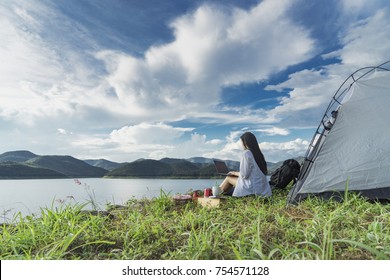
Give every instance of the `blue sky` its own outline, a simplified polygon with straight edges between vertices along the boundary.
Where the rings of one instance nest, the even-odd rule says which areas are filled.
[[[329,0],[199,1],[182,0],[156,1],[93,0],[33,1],[1,1],[0,6],[0,130],[1,152],[24,149],[39,154],[55,154],[72,155],[79,158],[104,158],[115,161],[132,161],[140,158],[187,157],[202,156],[238,160],[242,152],[239,137],[245,130],[254,132],[267,161],[277,161],[304,154],[331,97],[346,77],[360,67],[377,65],[390,59],[390,5],[388,1],[364,0]]]

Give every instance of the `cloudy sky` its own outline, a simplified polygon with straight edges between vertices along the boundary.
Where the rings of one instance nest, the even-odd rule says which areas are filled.
[[[238,160],[242,152],[238,137],[245,131],[254,131],[267,161],[277,161],[304,154],[330,99],[347,76],[360,67],[377,65],[390,59],[390,1],[371,0],[170,0],[166,1],[152,0],[69,0],[65,1],[33,0],[8,1],[0,0],[0,153],[15,150],[29,150],[37,154],[71,155],[81,159],[104,158],[115,161],[132,161],[140,158],[187,157],[202,156]]]

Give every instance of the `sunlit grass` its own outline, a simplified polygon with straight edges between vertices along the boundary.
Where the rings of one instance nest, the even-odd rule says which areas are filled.
[[[169,194],[162,192],[159,197],[148,200],[129,200],[125,206],[119,208],[111,206],[96,215],[84,210],[87,204],[66,205],[53,209],[42,209],[40,215],[23,217],[17,214],[12,223],[1,225],[1,230],[0,259],[390,259],[390,204],[371,203],[351,193],[346,196],[344,202],[326,201],[310,198],[295,206],[286,206],[286,191],[278,191],[269,200],[255,197],[241,198],[229,198],[218,208],[209,209],[198,206],[194,203],[176,205]]]

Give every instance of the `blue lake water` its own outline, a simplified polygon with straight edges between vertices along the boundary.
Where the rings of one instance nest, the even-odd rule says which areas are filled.
[[[123,204],[128,200],[134,198],[151,198],[159,196],[162,191],[170,195],[181,193],[185,193],[190,190],[203,189],[214,185],[222,180],[208,179],[114,179],[88,178],[86,179],[79,179],[79,183],[72,179],[16,180],[0,180],[0,223],[9,221],[15,214],[20,212],[23,216],[39,212],[41,208],[49,207],[48,208],[60,206],[65,203],[83,203],[91,200],[91,196],[96,201],[100,208],[104,209],[106,203]],[[92,206],[85,207],[91,209]]]

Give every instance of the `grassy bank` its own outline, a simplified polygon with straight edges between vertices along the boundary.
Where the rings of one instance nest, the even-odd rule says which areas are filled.
[[[0,259],[7,259],[390,259],[390,204],[371,203],[351,194],[347,201],[342,203],[309,199],[297,206],[286,206],[286,192],[279,192],[269,199],[254,198],[228,199],[220,208],[210,209],[199,207],[192,203],[184,205],[175,205],[169,195],[162,193],[160,197],[150,200],[130,200],[125,207],[118,209],[114,207],[98,215],[92,212],[83,211],[85,205],[63,206],[58,209],[43,209],[40,216],[16,217],[15,224],[1,225]]]

